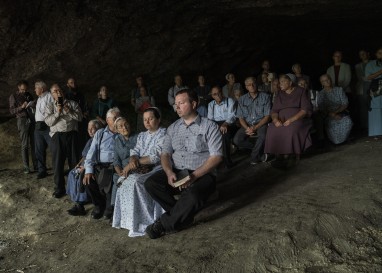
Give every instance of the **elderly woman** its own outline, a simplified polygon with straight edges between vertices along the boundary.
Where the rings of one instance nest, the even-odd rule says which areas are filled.
[[[227,84],[223,86],[222,90],[223,92],[224,97],[228,97],[234,99],[234,90],[238,90],[236,89],[242,90],[241,84],[235,82],[235,78],[234,74],[230,73],[228,73],[225,77]]]
[[[324,126],[326,130],[327,136],[332,143],[339,144],[346,141],[350,133],[353,124],[347,109],[348,105],[348,99],[345,93],[341,87],[333,87],[332,80],[328,74],[325,74],[320,77],[320,81],[323,87],[323,88],[317,95],[317,102],[318,112],[315,119],[315,125],[318,132],[318,139],[321,140],[324,138]]]
[[[98,98],[94,101],[92,109],[92,117],[95,118],[105,126],[106,126],[106,114],[108,110],[112,108],[117,106],[116,102],[111,98],[109,97],[108,92],[108,88],[105,86],[101,86],[99,91],[98,94]]]
[[[269,126],[267,133],[264,152],[277,155],[287,155],[294,154],[298,157],[303,151],[311,145],[311,140],[309,132],[311,125],[310,119],[308,119],[312,111],[312,106],[305,90],[301,87],[295,86],[295,76],[291,74],[286,74],[279,77],[280,90],[275,98],[271,113],[272,122]]]
[[[118,178],[125,177],[124,170],[127,166],[129,162],[130,156],[130,150],[134,148],[137,142],[137,135],[132,132],[130,125],[127,120],[127,119],[123,117],[118,117],[115,122],[115,129],[118,135],[115,139],[114,150],[114,160],[113,164],[115,172],[113,175],[113,185],[112,194],[111,205],[114,206],[116,197]]]
[[[82,182],[83,175],[85,170],[84,165],[84,161],[86,157],[87,153],[90,148],[93,138],[97,130],[103,126],[96,120],[91,120],[88,124],[88,133],[90,137],[85,146],[82,152],[82,158],[75,168],[70,171],[68,175],[68,179],[66,192],[70,197],[75,204],[72,208],[67,211],[69,215],[78,216],[85,215],[86,213],[84,206],[88,199],[86,192],[81,190]]]
[[[154,201],[146,191],[144,187],[144,182],[155,172],[161,169],[160,160],[160,155],[165,135],[166,130],[159,127],[160,123],[160,113],[157,108],[152,107],[145,110],[143,114],[144,124],[148,131],[139,133],[136,146],[130,150],[130,157],[128,165],[124,167],[122,173],[127,179],[120,181],[116,196],[114,213],[112,226],[116,228],[124,228],[129,230],[129,237],[143,236],[146,227],[156,220],[164,211],[159,204]]]

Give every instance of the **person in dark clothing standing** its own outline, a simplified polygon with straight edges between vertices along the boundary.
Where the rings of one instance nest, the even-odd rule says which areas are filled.
[[[78,122],[82,120],[82,112],[77,102],[65,98],[64,93],[58,85],[59,84],[53,84],[51,88],[51,94],[54,100],[55,101],[50,103],[46,106],[45,117],[45,123],[50,126],[51,146],[53,162],[55,189],[53,196],[56,198],[62,198],[66,193],[65,187],[64,170],[65,160],[68,159],[68,164],[70,169],[74,168],[79,160],[80,156],[78,149]]]
[[[21,151],[24,169],[24,173],[28,174],[32,171],[29,166],[29,148],[31,151],[32,159],[34,170],[37,170],[37,163],[35,155],[34,144],[34,136],[33,134],[35,125],[34,114],[34,108],[35,104],[33,96],[27,91],[28,87],[27,81],[23,80],[17,84],[18,89],[15,93],[11,94],[9,98],[9,109],[11,114],[16,116],[17,120],[17,126],[19,133],[21,141]]]

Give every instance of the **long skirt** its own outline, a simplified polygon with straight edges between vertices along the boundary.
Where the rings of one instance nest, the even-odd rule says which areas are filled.
[[[153,200],[144,187],[144,183],[152,174],[161,169],[161,166],[157,166],[150,172],[146,174],[131,174],[124,180],[121,186],[117,189],[112,226],[116,228],[122,228],[130,230],[129,231],[128,237],[144,236],[146,227],[151,224],[165,212],[159,204]]]
[[[77,173],[75,168],[69,172],[67,182],[67,187],[66,192],[70,197],[72,201],[77,202],[84,202],[88,201],[88,198],[86,192],[80,192],[80,187],[82,182],[83,176],[83,175],[80,176],[76,178]]]
[[[326,121],[326,132],[329,139],[329,140],[335,144],[339,144],[345,142],[347,139],[350,133],[353,123],[350,117],[351,116],[345,116],[341,118],[343,119],[338,120],[330,118],[329,117]]]
[[[377,136],[382,135],[382,96],[377,96],[379,97],[372,98],[371,101],[371,111],[369,111],[369,116],[368,114],[369,119],[368,124],[368,135],[371,136]]]

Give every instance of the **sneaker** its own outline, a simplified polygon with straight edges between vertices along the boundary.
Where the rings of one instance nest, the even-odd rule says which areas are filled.
[[[84,206],[79,204],[74,205],[71,209],[67,210],[68,214],[74,216],[81,216],[86,215],[86,212]]]
[[[264,153],[261,157],[261,161],[263,162],[267,162],[268,160],[268,154]]]
[[[23,170],[24,174],[30,174],[31,172],[29,168],[30,167],[24,167],[24,172]]]
[[[152,239],[156,239],[165,235],[165,230],[160,220],[161,219],[157,219],[154,223],[148,226],[147,227],[145,231],[148,236]]]
[[[255,160],[251,160],[250,163],[252,165],[256,165],[260,163],[260,161]]]

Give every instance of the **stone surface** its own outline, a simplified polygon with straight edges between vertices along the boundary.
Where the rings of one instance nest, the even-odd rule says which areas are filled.
[[[204,72],[212,83],[223,83],[225,74],[231,71],[237,73],[241,82],[245,77],[259,71],[261,59],[270,58],[275,69],[280,72],[289,72],[291,64],[297,61],[302,62],[306,72],[318,77],[330,63],[332,51],[338,47],[345,51],[348,61],[357,61],[357,50],[364,45],[373,50],[381,43],[376,37],[382,1],[359,1],[299,0],[285,1],[277,0],[239,1],[225,0],[197,1],[153,0],[149,1],[87,0],[53,1],[44,0],[16,1],[4,0],[0,7],[0,95],[5,98],[15,89],[15,85],[19,79],[26,79],[32,82],[36,79],[43,79],[48,83],[56,82],[65,83],[67,77],[74,75],[91,101],[102,83],[109,85],[114,96],[126,107],[129,92],[134,83],[134,75],[145,74],[160,103],[165,101],[165,94],[172,82],[173,75],[178,72],[184,75],[186,83],[191,86],[195,85],[197,72]],[[8,116],[7,100],[0,101],[0,117]]]

